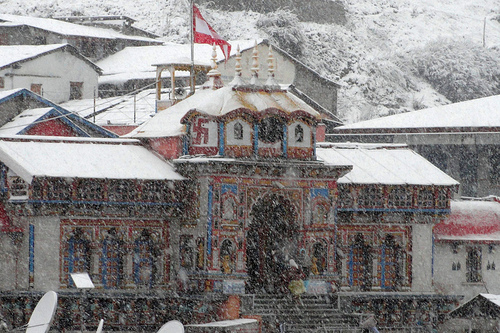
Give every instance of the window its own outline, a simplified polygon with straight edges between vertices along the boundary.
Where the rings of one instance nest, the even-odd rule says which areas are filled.
[[[412,203],[412,193],[408,190],[404,188],[395,188],[390,191],[388,198],[388,205],[392,207],[411,207]]]
[[[134,281],[136,285],[151,287],[155,282],[159,280],[158,274],[157,263],[158,257],[161,255],[159,249],[153,241],[149,230],[143,229],[140,236],[134,241],[134,257],[133,261],[134,269]]]
[[[283,125],[281,121],[277,118],[273,117],[268,118],[264,119],[260,122],[258,134],[259,140],[265,143],[271,143],[269,144],[275,143],[282,140],[283,136]]]
[[[115,202],[131,202],[135,201],[136,193],[135,189],[136,187],[131,185],[133,185],[132,181],[126,180],[118,180],[114,181],[110,181],[108,188],[109,200]]]
[[[90,272],[91,250],[90,241],[87,234],[80,228],[76,228],[72,236],[71,236],[66,244],[64,252],[64,271],[67,275],[68,282],[70,286],[74,286],[73,281],[70,277],[69,273],[75,273]]]
[[[402,250],[400,246],[395,240],[393,235],[387,234],[385,238],[384,242],[381,247],[381,258],[380,262],[381,276],[381,285],[383,289],[396,290],[399,288],[402,282],[402,277],[403,255]]]
[[[379,187],[375,187],[371,186],[373,187],[363,187],[360,192],[358,200],[358,205],[361,207],[382,207],[383,205],[383,198],[382,191]]]
[[[315,275],[320,275],[326,272],[327,266],[327,246],[322,242],[318,242],[313,245],[312,251],[311,266],[311,273]]]
[[[295,142],[303,142],[304,138],[304,131],[301,125],[297,125],[295,128]]]
[[[420,189],[418,193],[418,205],[422,208],[433,208],[434,206],[434,193],[432,190],[428,189]]]
[[[354,236],[354,239],[349,249],[349,260],[348,264],[349,270],[349,285],[360,287],[364,291],[370,290],[372,286],[372,260],[371,247],[365,242],[364,237],[360,232]]]
[[[481,272],[482,262],[481,247],[469,247],[467,250],[466,268],[467,272],[466,274],[467,282],[475,283],[482,281],[482,277]]]
[[[0,89],[3,89],[5,87],[4,78],[2,77],[0,77]]]
[[[234,139],[237,140],[242,140],[243,138],[243,125],[240,123],[236,123],[234,126]]]
[[[87,201],[102,201],[104,196],[103,195],[103,183],[99,180],[81,180],[78,185],[77,190],[77,199]]]
[[[9,182],[10,196],[13,197],[27,197],[28,195],[29,184],[27,183],[21,178],[17,176],[11,176],[13,177],[9,177]]]
[[[116,228],[110,228],[108,231],[106,236],[102,243],[101,270],[102,283],[105,289],[112,288],[120,288],[123,280],[123,264],[124,242],[120,239]]]
[[[221,271],[225,274],[231,274],[234,270],[235,253],[235,248],[232,242],[226,239],[222,242],[220,254]]]
[[[83,82],[70,82],[70,100],[82,99],[83,95]]]
[[[31,84],[30,89],[33,92],[39,95],[42,95],[42,84]]]
[[[69,200],[70,198],[70,185],[65,181],[61,179],[50,179],[47,183],[47,199],[50,200]]]

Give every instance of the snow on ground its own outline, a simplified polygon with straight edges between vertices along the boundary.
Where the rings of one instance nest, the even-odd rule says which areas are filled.
[[[427,84],[394,62],[394,56],[412,52],[415,48],[424,46],[427,42],[447,37],[457,40],[471,40],[480,45],[483,41],[483,25],[486,20],[485,42],[487,46],[500,45],[500,24],[490,19],[500,12],[500,0],[477,0],[473,2],[465,0],[342,0],[346,8],[348,23],[344,26],[320,24],[303,21],[300,26],[306,37],[304,54],[299,60],[329,79],[335,80],[343,86],[339,93],[339,115],[347,123],[449,103],[447,99],[437,93]],[[111,0],[88,0],[83,2],[75,0],[2,0],[2,12],[39,16],[96,15],[126,15],[138,20],[134,25],[162,36],[161,40],[179,43],[187,43],[189,34],[189,25],[187,1],[123,0],[119,3]],[[264,14],[252,12],[223,12],[201,7],[204,16],[222,37],[229,39],[243,39],[268,38],[265,32],[256,28],[256,23]]]

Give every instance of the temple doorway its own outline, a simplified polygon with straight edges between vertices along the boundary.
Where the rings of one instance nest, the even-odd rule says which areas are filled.
[[[247,269],[249,278],[248,285],[250,293],[282,293],[287,292],[287,276],[289,268],[289,260],[293,259],[297,260],[298,238],[296,218],[297,214],[296,210],[289,200],[280,195],[272,194],[264,197],[257,202],[253,207],[251,212],[253,219],[247,237]]]

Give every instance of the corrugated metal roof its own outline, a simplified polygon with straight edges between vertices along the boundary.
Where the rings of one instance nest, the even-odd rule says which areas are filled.
[[[352,171],[339,179],[337,183],[354,184],[406,185],[422,185],[455,186],[459,183],[436,167],[424,158],[405,146],[403,145],[388,145],[366,144],[347,143],[343,144],[322,144],[318,144],[317,153],[318,158],[331,165],[353,165]]]
[[[173,166],[142,146],[135,140],[88,140],[50,137],[52,138],[37,138],[38,141],[21,141],[0,140],[0,161],[7,165],[10,169],[29,183],[32,181],[33,177],[94,178],[125,179],[168,180],[181,180],[182,176],[176,173]]]

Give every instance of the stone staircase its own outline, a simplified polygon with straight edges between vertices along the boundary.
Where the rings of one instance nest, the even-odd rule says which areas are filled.
[[[263,321],[263,333],[274,332],[280,332],[280,324],[281,326],[281,332],[322,333],[344,333],[362,332],[359,328],[360,316],[342,313],[338,308],[337,297],[334,295],[305,295],[301,296],[300,300],[294,300],[290,295],[264,294],[257,295],[247,295],[242,297],[241,315],[250,315],[261,316]]]

